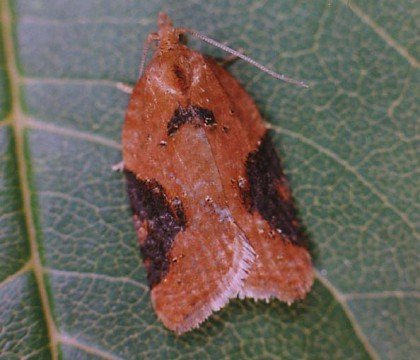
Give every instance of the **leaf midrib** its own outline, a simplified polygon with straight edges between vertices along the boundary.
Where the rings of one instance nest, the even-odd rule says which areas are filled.
[[[21,96],[20,88],[21,78],[17,66],[17,58],[13,41],[14,37],[13,27],[12,10],[9,1],[2,1],[1,6],[2,33],[5,52],[5,65],[8,76],[11,96],[11,110],[9,116],[12,120],[12,126],[15,139],[15,150],[19,175],[19,185],[22,196],[24,216],[28,239],[30,245],[31,255],[28,261],[23,267],[29,271],[32,270],[36,280],[37,287],[50,341],[49,345],[52,359],[57,360],[59,356],[57,346],[57,330],[54,322],[49,299],[43,274],[43,269],[36,236],[36,230],[32,207],[28,173],[28,165],[25,156],[25,116],[20,102]]]

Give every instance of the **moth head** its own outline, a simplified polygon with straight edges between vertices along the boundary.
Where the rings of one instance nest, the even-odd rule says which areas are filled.
[[[167,14],[163,12],[159,12],[157,20],[158,29],[161,30],[166,28],[174,30],[173,29],[173,23],[171,19]]]
[[[170,17],[164,12],[160,12],[158,16],[157,22],[158,28],[157,38],[159,45],[160,49],[168,50],[176,47],[180,44],[185,44],[186,42],[185,30],[182,28],[174,28],[173,23]]]

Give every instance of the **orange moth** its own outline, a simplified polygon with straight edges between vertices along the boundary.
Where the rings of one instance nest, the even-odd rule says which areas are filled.
[[[230,298],[277,299],[289,303],[305,297],[313,282],[312,264],[298,223],[291,193],[272,142],[256,105],[234,77],[214,61],[180,43],[180,34],[189,32],[238,56],[281,79],[303,86],[304,84],[274,73],[240,53],[188,29],[174,29],[170,18],[162,12],[158,17],[158,32],[149,35],[148,42],[156,40],[158,47],[132,92],[123,128],[123,167],[136,231],[148,277],[153,305],[158,317],[166,327],[178,333],[183,333],[197,327],[214,312],[226,305]],[[147,50],[146,46],[142,65],[145,61]]]

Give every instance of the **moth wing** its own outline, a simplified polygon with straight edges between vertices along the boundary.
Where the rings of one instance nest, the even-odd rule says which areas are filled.
[[[217,219],[206,216],[202,225],[191,225],[187,231],[179,233],[170,254],[171,259],[178,259],[171,264],[170,270],[162,281],[152,289],[152,301],[158,316],[167,327],[179,333],[184,332],[196,327],[214,312],[220,310],[230,299],[238,294],[254,256],[253,251],[239,228],[231,221],[221,222]]]
[[[178,333],[184,332],[196,327],[214,311],[218,310],[238,294],[254,258],[254,253],[241,229],[237,226],[229,209],[216,163],[203,126],[197,126],[197,119],[191,118],[183,122],[185,116],[192,116],[187,112],[188,106],[184,94],[184,86],[179,90],[179,76],[182,69],[176,68],[173,87],[168,81],[172,73],[167,74],[174,66],[171,61],[182,56],[189,58],[188,65],[194,61],[189,51],[182,54],[153,63],[136,86],[129,105],[123,130],[123,154],[126,171],[132,179],[128,182],[131,205],[135,215],[135,223],[145,264],[148,271],[152,300],[155,311],[166,327]],[[179,123],[171,136],[168,136],[168,124],[174,117],[173,124]],[[168,97],[168,87],[175,95]],[[185,102],[184,108],[178,107]]]
[[[289,303],[304,297],[311,287],[313,282],[313,271],[309,253],[305,247],[305,239],[299,228],[296,211],[288,184],[283,172],[279,158],[268,134],[262,118],[254,102],[234,77],[223,68],[210,59],[206,59],[207,64],[222,86],[241,125],[248,141],[241,141],[241,147],[246,149],[246,143],[250,144],[246,158],[242,158],[243,171],[236,189],[227,183],[233,176],[221,176],[226,182],[223,186],[229,191],[225,194],[230,200],[232,212],[236,214],[235,219],[246,235],[256,254],[256,259],[240,292],[240,297],[251,297],[255,299],[268,299],[274,297]]]

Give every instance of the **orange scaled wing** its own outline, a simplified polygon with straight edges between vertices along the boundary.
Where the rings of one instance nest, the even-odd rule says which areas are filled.
[[[196,327],[212,313],[226,304],[230,298],[238,296],[259,299],[277,298],[289,303],[305,296],[313,281],[312,266],[297,221],[291,194],[275,151],[261,117],[253,101],[232,76],[217,64],[179,43],[178,34],[168,19],[163,16],[159,30],[159,47],[145,72],[134,89],[127,112],[123,130],[123,157],[129,195],[136,229],[151,289],[153,305],[158,316],[169,329],[181,333]]]

